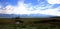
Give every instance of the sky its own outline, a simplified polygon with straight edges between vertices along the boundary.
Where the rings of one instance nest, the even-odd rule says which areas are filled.
[[[60,16],[60,0],[52,0],[54,1],[50,0],[0,0],[0,14],[28,14],[26,15],[33,14],[40,14],[49,15],[56,16]]]

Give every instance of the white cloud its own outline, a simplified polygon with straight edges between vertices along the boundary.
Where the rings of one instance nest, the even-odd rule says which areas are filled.
[[[1,8],[0,11],[0,13],[5,14],[12,14],[12,9],[14,8],[10,5],[8,5],[4,8]]]
[[[60,0],[46,0],[49,2],[47,3],[54,4],[60,4]]]
[[[56,16],[60,16],[60,12],[57,11],[60,9],[60,7],[53,9],[48,9],[44,11],[40,12],[43,14],[51,15]]]
[[[0,7],[1,9],[1,5]]]
[[[2,6],[0,4],[0,13],[3,13]]]
[[[48,8],[47,10],[43,10],[43,11],[38,8],[40,7],[35,7],[38,9],[33,11],[28,11],[28,7],[27,9],[28,4],[23,4],[25,3],[23,1],[19,1],[17,6],[15,6],[7,5],[5,10],[0,10],[0,14],[1,13],[5,14],[3,13],[8,14],[30,14],[34,13],[35,14],[39,13],[40,14],[44,14],[56,16],[60,16],[60,12],[57,11],[60,9],[60,7],[53,9]],[[32,6],[30,6],[32,7],[28,6],[33,9]],[[31,5],[31,3],[29,4],[30,5]],[[50,6],[49,5],[49,7],[50,7]],[[31,9],[30,8],[30,10],[31,10]]]

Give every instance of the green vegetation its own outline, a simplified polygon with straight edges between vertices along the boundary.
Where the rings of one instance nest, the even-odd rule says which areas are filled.
[[[51,25],[43,24],[36,25],[38,24],[36,24],[32,26],[33,25],[29,25],[19,24],[1,24],[0,27],[0,29],[60,29],[60,27],[58,26]]]
[[[55,25],[52,23],[39,23],[35,24],[32,22],[37,21],[45,20],[45,18],[44,19],[40,18],[42,19],[20,19],[20,20],[24,21],[24,23],[16,24],[15,23],[15,19],[8,19],[4,18],[6,19],[0,19],[0,29],[60,29],[60,26],[59,25]],[[47,21],[48,19],[49,18],[46,19]],[[55,24],[57,24],[56,22]],[[54,19],[55,19],[55,18],[54,17]],[[19,20],[19,19],[18,19],[18,20]]]

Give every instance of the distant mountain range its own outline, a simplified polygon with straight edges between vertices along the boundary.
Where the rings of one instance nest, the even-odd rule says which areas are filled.
[[[31,15],[24,14],[20,15],[10,14],[0,14],[0,17],[5,18],[13,18],[17,17],[24,18],[45,18],[52,17],[50,15],[40,14],[29,14]]]
[[[14,18],[18,17],[23,18],[48,18],[53,17],[51,15],[39,14],[28,14],[30,15],[24,14],[0,14],[0,18]]]
[[[50,15],[40,14],[30,14],[28,15],[24,14],[19,16],[21,17],[19,18],[47,18],[52,17]]]
[[[10,14],[0,14],[0,18],[13,18],[17,16],[18,15]]]

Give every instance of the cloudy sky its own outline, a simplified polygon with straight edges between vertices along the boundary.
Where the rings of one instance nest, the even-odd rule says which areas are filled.
[[[55,16],[60,16],[60,0],[52,0],[54,1],[50,0],[0,0],[0,14],[29,14],[27,15],[32,14],[43,14]]]

